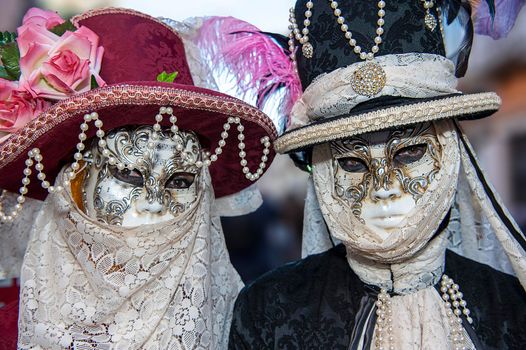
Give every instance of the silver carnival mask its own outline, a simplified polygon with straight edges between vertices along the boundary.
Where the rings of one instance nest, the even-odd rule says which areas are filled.
[[[196,134],[179,131],[174,135],[170,130],[155,132],[151,126],[140,127],[118,129],[110,132],[104,139],[107,145],[107,150],[101,149],[96,142],[92,145],[87,174],[83,184],[83,198],[85,209],[88,215],[104,223],[129,227],[166,221],[188,209],[197,197],[197,182],[200,169],[194,164],[202,158],[202,149]]]
[[[392,229],[398,228],[428,188],[441,167],[441,149],[434,126],[430,123],[424,123],[413,126],[394,130],[374,132],[330,143],[333,162],[335,191],[336,195],[349,203],[352,209],[352,214],[364,224],[370,227],[384,237]]]

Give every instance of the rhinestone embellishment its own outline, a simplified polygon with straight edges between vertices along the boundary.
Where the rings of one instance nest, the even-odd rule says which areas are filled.
[[[313,54],[314,50],[312,45],[308,42],[304,44],[303,44],[302,48],[302,52],[304,56],[305,57],[309,59],[313,57]]]
[[[437,21],[434,15],[429,12],[429,9],[425,16],[424,21],[425,24],[428,29],[432,32],[434,31],[437,26]]]
[[[353,74],[351,82],[351,85],[355,92],[363,96],[371,97],[378,94],[384,87],[386,83],[386,74],[383,68],[378,64],[374,62],[367,62],[360,66]]]

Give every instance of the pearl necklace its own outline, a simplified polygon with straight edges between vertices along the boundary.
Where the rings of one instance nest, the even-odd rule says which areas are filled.
[[[467,303],[463,299],[463,295],[460,291],[459,285],[454,282],[449,276],[443,275],[441,281],[441,285],[442,299],[444,302],[450,326],[450,340],[455,350],[466,350],[467,339],[464,335],[465,330],[462,325],[462,321],[461,316],[464,315],[468,323],[472,324],[473,320],[470,316],[470,311],[467,307]],[[379,293],[375,304],[377,308],[376,312],[377,318],[375,330],[375,347],[377,350],[384,349],[394,350],[394,338],[392,334],[393,329],[392,325],[393,319],[391,296],[388,294],[386,289],[382,288]]]
[[[378,0],[377,6],[379,7],[376,33],[377,35],[374,40],[375,44],[369,53],[362,51],[362,47],[358,45],[347,25],[344,17],[342,16],[341,11],[338,7],[338,2],[333,0],[329,0],[332,9],[334,14],[337,18],[337,22],[349,43],[355,53],[359,55],[362,60],[371,60],[374,58],[374,54],[379,51],[379,46],[382,42],[381,36],[384,32],[382,27],[385,23],[383,18],[385,15],[385,0]],[[312,1],[307,1],[306,6],[307,10],[305,12],[304,28],[300,32],[294,13],[294,8],[289,9],[289,21],[290,23],[289,28],[291,31],[291,36],[301,43],[303,55],[307,58],[312,58],[314,50],[311,43],[309,41],[309,30],[308,28],[311,23],[312,11],[314,5]]]
[[[307,58],[312,58],[314,50],[312,46],[309,42],[309,36],[308,38],[309,31],[308,27],[310,24],[310,18],[312,15],[313,2],[309,0],[306,4],[307,11],[306,9],[305,13],[304,28],[300,31],[296,22],[294,12],[294,8],[290,8],[289,13],[289,23],[290,21],[289,30],[291,31],[289,35],[289,50],[292,46],[291,52],[294,53],[294,38],[299,41],[302,46],[302,51],[303,55]]]
[[[361,59],[367,62],[356,70],[351,81],[351,85],[356,92],[361,95],[371,97],[379,93],[385,85],[386,81],[386,75],[384,69],[378,64],[373,62],[374,56],[379,50],[379,45],[383,42],[381,37],[384,32],[383,26],[385,22],[384,18],[385,14],[384,8],[386,4],[384,0],[379,0],[377,4],[378,8],[378,16],[375,43],[370,52],[366,52],[357,42],[349,28],[338,6],[338,2],[333,0],[329,0],[329,2],[334,14],[337,18],[336,20],[349,44],[353,50]],[[288,45],[289,43],[290,56],[295,64],[295,50],[294,39],[298,40],[302,46],[302,52],[305,57],[309,59],[313,57],[314,49],[312,45],[309,41],[309,31],[308,27],[311,23],[310,19],[312,16],[313,2],[309,0],[306,4],[304,27],[300,32],[294,13],[294,8],[289,9],[289,27],[290,31]]]

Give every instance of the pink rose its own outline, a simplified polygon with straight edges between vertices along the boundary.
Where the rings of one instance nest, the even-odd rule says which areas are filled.
[[[20,88],[28,91],[34,97],[45,98],[55,100],[62,100],[73,94],[91,90],[91,76],[94,76],[99,86],[106,85],[99,75],[104,48],[99,45],[99,37],[92,31],[86,27],[81,27],[74,32],[67,31],[60,37],[36,25],[27,25],[19,28],[17,41],[19,46],[21,58],[20,63],[21,74],[20,81]]]
[[[65,20],[60,17],[56,12],[43,10],[38,8],[33,7],[29,9],[26,13],[23,18],[22,26],[29,25],[35,25],[43,27],[49,30],[56,26],[65,22]]]
[[[45,109],[52,104],[41,99],[33,99],[28,92],[19,90],[16,82],[11,82],[0,78],[0,143],[11,133],[15,132],[23,127],[30,121],[38,116]]]

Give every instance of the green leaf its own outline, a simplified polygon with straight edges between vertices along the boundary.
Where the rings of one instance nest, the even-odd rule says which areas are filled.
[[[91,75],[91,82],[90,86],[92,90],[93,89],[100,87],[99,86],[94,75]]]
[[[12,80],[10,81],[16,80],[8,74],[5,68],[6,67],[0,66],[0,78],[7,80]]]
[[[0,45],[4,45],[15,41],[17,36],[17,34],[12,32],[4,31],[6,32],[0,32]]]
[[[164,71],[157,76],[157,80],[158,82],[162,82],[173,83],[176,78],[178,74],[178,72],[176,71],[172,73],[168,73],[165,71]]]
[[[77,29],[70,20],[68,20],[63,23],[58,25],[57,25],[49,30],[51,32],[59,36],[61,36],[67,31],[73,32],[77,30]]]
[[[7,44],[0,47],[0,56],[6,72],[12,79],[10,80],[18,80],[20,76],[20,55],[18,46],[16,42],[12,42]]]

